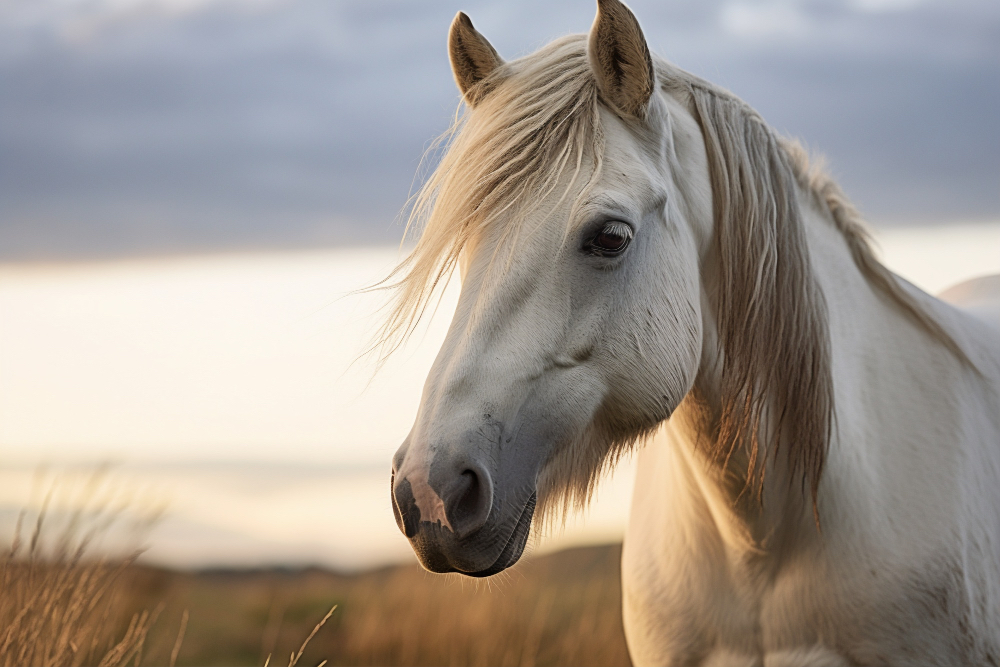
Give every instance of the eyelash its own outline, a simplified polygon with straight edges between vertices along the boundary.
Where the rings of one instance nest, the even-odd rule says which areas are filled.
[[[604,223],[600,229],[585,243],[584,250],[590,254],[605,257],[616,257],[625,251],[634,236],[633,228],[627,223],[617,220],[613,220]],[[605,235],[612,237],[619,237],[623,240],[616,247],[606,243],[599,243],[600,238]]]

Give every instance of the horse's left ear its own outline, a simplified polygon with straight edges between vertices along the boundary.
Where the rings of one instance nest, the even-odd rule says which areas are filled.
[[[476,30],[468,16],[460,11],[453,21],[449,32],[448,47],[453,73],[459,88],[469,106],[474,106],[488,91],[477,85],[503,63],[498,53],[485,37]]]
[[[655,74],[649,50],[637,19],[631,11],[618,0],[598,0],[598,12],[590,32],[588,52],[591,64],[597,79],[599,90],[606,101],[622,114],[641,119],[645,119],[655,83]]]

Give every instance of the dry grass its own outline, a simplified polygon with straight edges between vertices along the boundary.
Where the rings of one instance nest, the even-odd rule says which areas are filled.
[[[0,559],[0,665],[265,665],[419,665],[629,665],[620,617],[619,546],[582,548],[528,560],[501,577],[482,581],[428,574],[414,564],[348,576],[323,570],[180,573],[135,565],[139,550],[121,550],[122,540],[107,540],[124,513],[105,502],[78,503],[72,512],[50,510],[51,491],[38,508],[20,515],[10,549]]]
[[[183,610],[189,610],[190,620],[177,665],[260,665],[273,653],[272,666],[280,656],[293,655],[318,619],[336,603],[337,609],[302,654],[300,664],[315,665],[324,659],[335,665],[629,665],[620,617],[619,546],[576,549],[529,560],[501,581],[477,582],[427,573],[413,565],[347,576],[321,570],[287,571],[178,573],[148,570],[137,573],[160,583],[155,587],[168,606],[150,639],[150,655],[165,655],[175,635],[167,630],[177,627]]]
[[[119,557],[97,558],[87,550],[112,530],[122,517],[97,494],[104,477],[99,471],[84,488],[84,502],[97,498],[97,503],[80,502],[74,511],[57,516],[55,528],[46,523],[54,485],[38,510],[21,512],[16,524],[10,548],[0,559],[0,665],[98,665],[105,667],[141,662],[146,638],[161,608],[140,611],[139,606],[148,597],[142,589],[123,586],[124,576],[139,553],[136,549]],[[26,518],[32,519],[33,527],[26,542],[23,537]]]
[[[2,566],[3,595],[0,599],[0,625],[3,629],[0,644],[0,665],[124,665],[134,658],[140,660],[145,638],[156,614],[145,611],[133,613],[123,633],[123,610],[131,605],[123,599],[123,591],[114,585],[128,563],[74,563],[18,562],[8,557]]]

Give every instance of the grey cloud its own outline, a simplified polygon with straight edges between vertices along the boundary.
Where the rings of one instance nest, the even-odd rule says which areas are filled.
[[[430,139],[448,127],[457,101],[444,47],[446,27],[457,9],[465,9],[506,58],[522,55],[563,33],[587,30],[594,12],[590,2],[449,2],[292,0],[246,3],[216,0],[184,14],[164,11],[166,0],[129,13],[100,12],[101,2],[69,5],[51,0],[17,0],[0,9],[0,259],[105,255],[229,248],[396,241],[402,228],[393,222],[405,202],[419,160]],[[993,1],[920,2],[892,11],[860,11],[855,3],[826,0],[791,2],[673,2],[633,0],[652,47],[663,56],[742,95],[773,124],[828,155],[841,182],[876,222],[923,221],[1000,215],[1000,7]],[[796,11],[791,32],[777,11]],[[83,16],[65,7],[90,7]]]

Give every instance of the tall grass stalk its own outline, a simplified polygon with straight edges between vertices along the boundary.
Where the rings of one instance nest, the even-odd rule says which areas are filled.
[[[140,662],[146,638],[162,607],[149,611],[127,611],[127,593],[121,586],[123,575],[132,565],[141,551],[135,548],[115,557],[98,557],[93,548],[122,519],[123,505],[111,505],[106,494],[104,470],[90,476],[73,503],[75,507],[57,513],[55,524],[50,526],[50,505],[59,482],[52,482],[37,512],[21,511],[16,522],[10,548],[0,556],[0,665],[64,666],[93,665],[108,667]],[[33,515],[32,527],[26,543],[23,537],[25,522]]]

